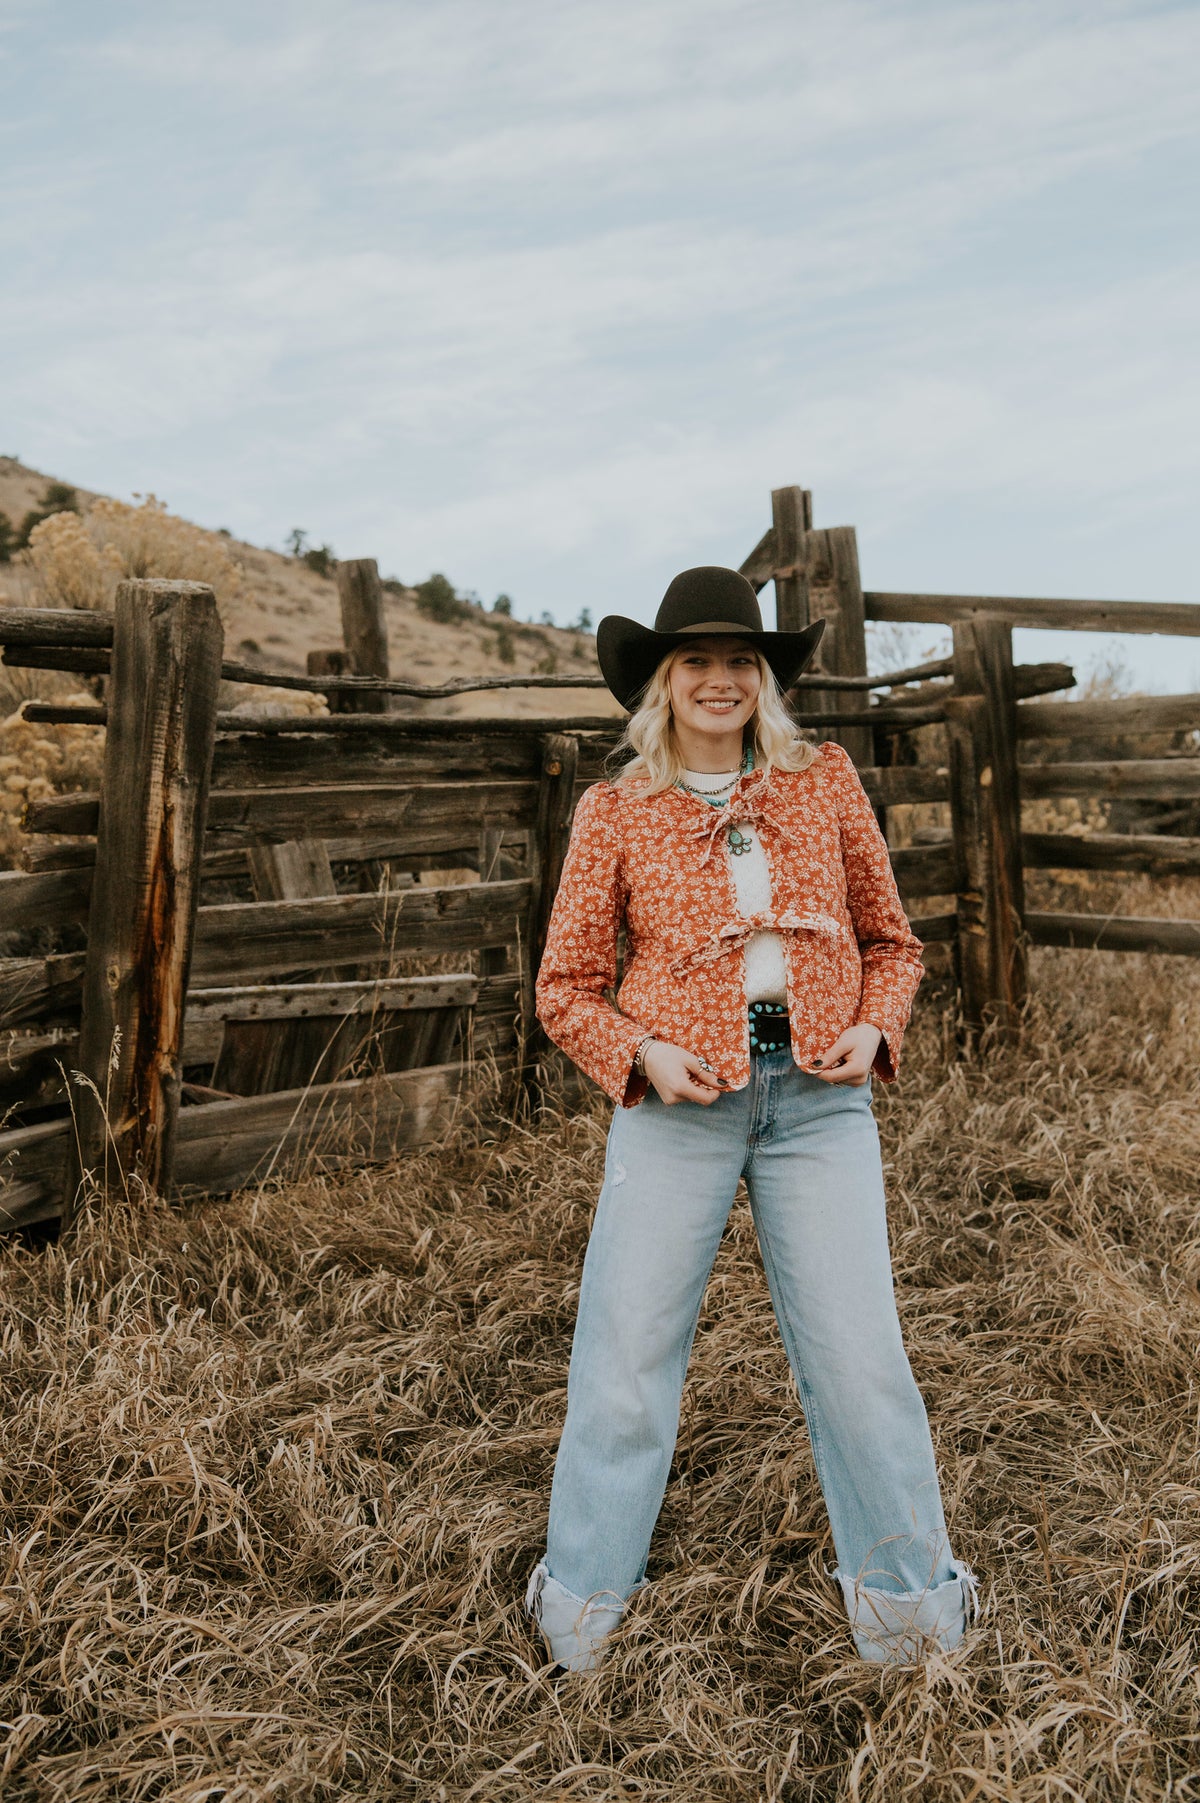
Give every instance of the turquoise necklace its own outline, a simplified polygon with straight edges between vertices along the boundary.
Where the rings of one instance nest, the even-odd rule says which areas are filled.
[[[728,828],[727,842],[731,855],[746,855],[752,848],[752,840],[736,826]],[[688,793],[701,800],[711,807],[718,808],[727,804],[728,796],[717,797],[712,793],[694,787],[681,778],[678,785]],[[738,778],[754,768],[753,747],[747,747],[743,755],[739,771],[727,786],[731,788]]]

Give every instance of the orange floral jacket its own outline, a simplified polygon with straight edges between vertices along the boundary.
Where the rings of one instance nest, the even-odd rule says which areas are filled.
[[[841,747],[827,742],[805,772],[755,770],[740,777],[726,806],[717,810],[676,788],[650,796],[602,780],[586,790],[578,804],[536,984],[537,1014],[549,1037],[620,1105],[635,1106],[646,1093],[647,1080],[631,1070],[635,1049],[647,1032],[703,1056],[736,1090],[750,1082],[750,1058],[743,947],[754,930],[771,929],[783,936],[793,1057],[805,1067],[851,1025],[867,1021],[883,1032],[874,1070],[887,1082],[895,1076],[912,1000],[922,975],[921,944],[911,931],[898,896],[885,842],[850,757]],[[750,822],[757,830],[772,873],[772,910],[747,917],[740,915],[724,839],[728,826]],[[611,999],[621,923],[627,928],[624,973],[614,1004]]]

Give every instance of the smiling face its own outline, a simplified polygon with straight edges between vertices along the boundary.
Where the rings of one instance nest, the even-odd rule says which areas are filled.
[[[673,652],[668,672],[672,720],[679,748],[688,767],[701,769],[735,768],[741,754],[743,729],[754,713],[762,683],[756,652],[743,640],[726,635],[699,636]],[[713,764],[714,757],[728,761]]]

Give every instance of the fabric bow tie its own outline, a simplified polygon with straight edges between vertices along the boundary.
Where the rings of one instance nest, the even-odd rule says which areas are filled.
[[[714,936],[672,963],[672,972],[677,974],[689,966],[714,961],[746,943],[753,934],[762,931],[785,933],[808,932],[837,936],[843,931],[836,917],[820,912],[804,913],[788,910],[778,914],[763,910],[748,916],[736,916],[722,925]]]
[[[704,846],[701,867],[706,866],[720,835],[737,826],[759,827],[764,819],[763,798],[765,772],[752,774],[743,788],[740,784],[723,807],[710,807],[708,811],[712,817],[697,825],[694,830],[696,836]]]

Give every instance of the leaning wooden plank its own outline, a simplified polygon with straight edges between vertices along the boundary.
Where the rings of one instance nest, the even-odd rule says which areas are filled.
[[[758,591],[773,578],[778,559],[775,529],[773,525],[764,534],[758,543],[739,567],[741,573]]]
[[[57,927],[78,922],[86,918],[92,883],[92,871],[86,868],[36,874],[14,871],[0,871],[0,932],[35,926]]]
[[[209,809],[209,828],[227,838],[236,834],[255,840],[276,842],[346,836],[379,828],[397,836],[407,829],[424,841],[441,837],[454,844],[458,836],[476,834],[484,824],[501,830],[532,826],[536,811],[537,789],[533,783],[480,782],[430,785],[332,786],[275,790],[259,789],[214,792]]]
[[[251,733],[220,738],[214,754],[213,789],[238,789],[422,783],[457,783],[490,780],[536,780],[540,732],[532,730],[524,736],[482,731],[454,740],[413,740],[379,732],[362,732],[345,744],[330,735],[268,737]]]
[[[1032,942],[1040,945],[1200,956],[1200,920],[1107,916],[1054,912],[1026,913],[1026,928]]]
[[[78,1014],[86,955],[82,953],[69,953],[40,958],[0,959],[0,1027],[9,1028],[48,1017]]]
[[[1025,702],[1017,706],[1017,732],[1022,739],[1151,733],[1200,728],[1200,694],[1137,696],[1090,702]]]
[[[471,737],[481,730],[522,739],[533,728],[539,733],[555,730],[603,735],[613,738],[620,732],[623,717],[605,716],[416,716],[406,715],[368,716],[345,714],[324,716],[302,715],[265,715],[255,718],[230,712],[218,715],[218,730],[243,735],[330,735],[354,740],[361,734],[385,734],[402,739],[406,737],[452,742]]]
[[[435,1141],[472,1120],[486,1119],[499,1103],[514,1066],[511,1058],[473,1067],[451,1064],[181,1109],[177,1141],[176,1176],[179,1189],[222,1194],[308,1161],[326,1169],[357,1163],[386,1161],[398,1152]]]
[[[187,1027],[210,1020],[274,1020],[370,1014],[380,1010],[402,1010],[473,1006],[479,1000],[481,981],[474,973],[352,982],[326,982],[192,989],[188,995]]]
[[[954,624],[982,616],[1000,617],[1015,626],[1071,630],[1146,633],[1200,636],[1200,604],[1137,601],[1105,601],[868,591],[865,595],[866,617],[871,620]]]
[[[377,829],[396,835],[405,827],[430,850],[444,842],[448,849],[477,835],[483,825],[509,830],[533,825],[538,793],[533,782],[481,782],[422,785],[335,786],[213,791],[208,810],[208,829],[225,843],[236,839],[272,843],[345,836]],[[86,834],[95,832],[99,811],[99,796],[78,795],[36,801],[27,805],[23,826],[30,833]]]
[[[1022,763],[1018,767],[1022,798],[1068,795],[1092,795],[1161,800],[1194,799],[1200,796],[1200,758],[1178,757],[1163,759],[1137,759],[1088,762]]]
[[[66,1156],[69,1148],[71,1125],[69,1120],[62,1119],[0,1133],[0,1231],[27,1225],[56,1216],[60,1211]]]
[[[907,899],[931,895],[953,895],[958,885],[956,852],[951,844],[898,848],[891,851],[890,856],[898,887]]]
[[[1023,860],[1026,866],[1043,868],[1133,871],[1162,876],[1200,874],[1200,839],[1150,834],[1057,834],[1023,833],[1021,840]]]
[[[451,952],[519,941],[531,888],[526,880],[452,887],[414,887],[386,894],[351,895],[301,902],[234,903],[199,909],[192,978],[198,983],[269,976],[283,972],[345,961],[385,961],[388,957]]]

